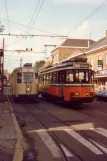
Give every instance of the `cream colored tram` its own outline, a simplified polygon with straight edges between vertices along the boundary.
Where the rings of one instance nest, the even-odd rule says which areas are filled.
[[[11,89],[11,93],[14,97],[15,96],[16,99],[24,96],[31,96],[35,98],[37,97],[38,93],[38,74],[34,67],[31,66],[33,65],[23,65],[25,66],[14,69],[10,77]]]

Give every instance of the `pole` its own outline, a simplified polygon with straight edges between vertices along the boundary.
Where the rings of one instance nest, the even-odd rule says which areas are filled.
[[[3,55],[2,68],[2,89],[1,93],[3,94],[4,88],[3,90],[4,86],[4,37],[3,39]]]
[[[22,64],[23,59],[21,57],[20,62],[20,66],[21,68]]]

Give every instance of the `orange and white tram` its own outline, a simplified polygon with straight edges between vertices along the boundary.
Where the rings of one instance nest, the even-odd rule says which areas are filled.
[[[48,98],[54,98],[63,101],[71,103],[80,104],[83,102],[92,102],[94,98],[94,94],[92,81],[93,73],[91,67],[91,65],[87,62],[87,58],[77,58],[67,61],[63,62],[60,64],[50,67],[39,72],[39,93],[44,96]]]

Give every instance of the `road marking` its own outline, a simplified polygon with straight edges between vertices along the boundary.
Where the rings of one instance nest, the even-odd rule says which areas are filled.
[[[91,141],[92,142],[102,150],[103,152],[107,154],[107,148],[106,148],[102,145],[90,139]]]
[[[103,128],[89,128],[94,131],[95,131],[95,132],[100,134],[106,137],[107,137],[107,130]]]
[[[41,138],[42,140],[49,149],[54,157],[59,158],[60,158],[60,153],[59,148],[58,148],[53,140],[49,134],[44,130],[45,131],[39,131],[37,132]]]
[[[73,155],[68,151],[66,147],[61,144],[60,145],[62,148],[64,152],[67,157],[73,157]]]
[[[69,129],[65,129],[66,132],[77,140],[89,149],[93,152],[98,155],[102,155],[103,153],[96,147],[90,142],[74,131],[75,130]]]

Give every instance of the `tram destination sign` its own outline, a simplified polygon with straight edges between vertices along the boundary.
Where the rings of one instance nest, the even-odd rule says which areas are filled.
[[[73,65],[75,66],[73,67],[78,68],[89,68],[89,64],[79,64],[77,63]]]
[[[80,67],[83,68],[89,68],[89,64],[81,64]]]

